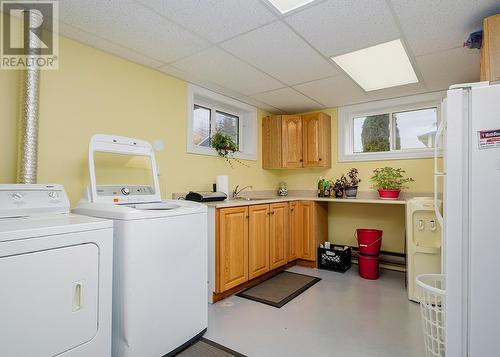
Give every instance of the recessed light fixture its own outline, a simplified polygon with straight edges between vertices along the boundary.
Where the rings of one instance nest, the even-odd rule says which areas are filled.
[[[363,49],[331,58],[355,81],[366,91],[370,91],[418,82],[418,79],[400,39],[388,42]]]
[[[283,14],[284,14],[291,11],[303,6],[314,1],[315,0],[269,0],[269,2]]]

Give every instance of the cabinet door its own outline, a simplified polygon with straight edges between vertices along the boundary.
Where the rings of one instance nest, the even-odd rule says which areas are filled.
[[[270,204],[270,268],[274,269],[287,263],[287,244],[289,217],[289,210],[288,203],[275,203],[277,204]]]
[[[500,13],[486,18],[483,21],[483,37],[481,51],[480,81],[496,81],[500,80]]]
[[[230,208],[220,209],[219,230],[219,273],[218,292],[222,292],[247,281],[249,276],[248,273],[248,207]]]
[[[314,202],[301,201],[299,204],[299,212],[301,224],[300,231],[300,238],[301,242],[300,249],[302,259],[314,261],[315,259],[315,244],[313,226]]]
[[[328,115],[321,113],[313,113],[303,116],[303,164],[304,167],[330,167],[331,165],[330,155],[331,147],[331,138],[330,118]]]
[[[299,115],[284,115],[282,118],[282,168],[301,168],[303,165],[303,150],[302,117]]]
[[[277,169],[281,168],[282,162],[282,142],[281,138],[282,134],[282,121],[281,116],[269,116],[262,119],[262,167],[265,169]]]
[[[252,279],[269,271],[269,244],[270,240],[269,229],[269,220],[270,210],[269,205],[255,205],[253,206],[249,206],[249,244],[248,259],[249,279]]]
[[[301,218],[299,214],[298,202],[289,202],[289,233],[287,236],[287,262],[293,261],[299,258],[301,254],[300,251],[300,243],[299,239],[301,236],[300,232],[301,230]]]

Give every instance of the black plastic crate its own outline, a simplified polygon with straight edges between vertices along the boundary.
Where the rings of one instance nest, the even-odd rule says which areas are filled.
[[[318,268],[340,272],[344,272],[351,268],[351,248],[346,246],[330,244],[330,248],[329,249],[318,247]]]

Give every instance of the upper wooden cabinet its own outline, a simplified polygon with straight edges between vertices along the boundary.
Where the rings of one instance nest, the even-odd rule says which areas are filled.
[[[330,117],[322,113],[315,113],[302,116],[303,136],[303,167],[331,167],[331,139],[331,128]]]
[[[270,116],[263,118],[263,125],[262,135],[263,169],[290,168],[303,168],[318,167],[327,168],[331,167],[331,118],[327,114],[321,113],[313,113],[304,115],[292,115]]]
[[[500,14],[499,14],[483,19],[483,37],[481,51],[481,62],[480,81],[496,81],[500,80]]]
[[[294,115],[290,116],[282,116],[281,120],[282,122],[281,130],[282,136],[282,148],[281,167],[286,168],[299,168],[303,166],[303,134],[302,117],[299,115]]]

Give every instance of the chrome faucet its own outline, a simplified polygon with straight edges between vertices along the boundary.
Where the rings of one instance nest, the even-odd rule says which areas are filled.
[[[232,194],[233,194],[233,198],[238,198],[239,194],[246,189],[251,189],[254,187],[250,185],[244,187],[240,189],[238,184],[233,191]]]

